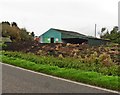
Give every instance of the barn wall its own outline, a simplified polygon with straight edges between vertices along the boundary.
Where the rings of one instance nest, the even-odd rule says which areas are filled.
[[[88,44],[92,46],[100,45],[108,43],[107,42],[107,41],[99,39],[96,39],[88,38]]]
[[[41,37],[41,42],[44,43],[51,43],[51,38],[54,38],[54,43],[61,43],[61,33],[51,29],[49,30],[42,35],[41,35],[40,39]]]

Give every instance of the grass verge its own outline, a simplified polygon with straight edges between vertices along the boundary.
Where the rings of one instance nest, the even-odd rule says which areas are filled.
[[[62,58],[50,56],[39,56],[32,53],[15,52],[9,51],[2,51],[2,54],[9,57],[19,58],[25,60],[29,61],[34,62],[37,64],[44,64],[42,65],[46,64],[45,65],[47,64],[53,66],[57,66],[61,68],[65,68],[69,69],[67,68],[72,69],[70,68],[81,70],[88,71],[92,71],[104,74],[104,75],[119,76],[120,74],[119,70],[120,66],[120,65],[118,65],[114,64],[110,66],[106,66],[101,63],[97,61],[96,62],[92,62],[92,63],[88,61],[88,63],[86,62],[84,62],[80,59],[82,58],[74,58],[70,57],[70,58],[68,57]],[[88,60],[87,58],[86,60]],[[107,63],[109,63],[108,61]]]
[[[73,69],[67,68],[61,68],[57,66],[51,66],[48,64],[37,64],[34,62],[33,62],[26,60],[20,58],[10,57],[3,55],[2,58],[2,62],[13,65],[18,66],[23,68],[28,69],[35,71],[44,73],[60,77],[76,81],[85,83],[93,85],[102,87],[114,90],[120,90],[120,83],[119,81],[120,77],[118,76],[107,76],[106,74],[106,76],[100,73],[95,72],[91,71],[86,71],[74,69],[72,68]]]

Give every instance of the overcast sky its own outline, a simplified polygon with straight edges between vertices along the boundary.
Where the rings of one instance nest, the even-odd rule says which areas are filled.
[[[15,22],[17,23],[20,28],[25,27],[28,31],[32,32],[33,30],[37,36],[38,34],[38,36],[45,32],[50,28],[54,28],[66,30],[75,31],[84,34],[92,36],[94,36],[94,27],[96,23],[97,25],[97,32],[99,32],[102,27],[107,27],[110,31],[114,26],[118,25],[118,1],[120,0],[0,0],[0,11],[1,13],[0,18],[0,22],[4,21]]]

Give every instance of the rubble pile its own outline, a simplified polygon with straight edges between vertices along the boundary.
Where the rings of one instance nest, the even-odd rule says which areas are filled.
[[[110,56],[115,62],[119,63],[120,61],[120,52],[119,47],[120,45],[114,44],[116,45],[109,46],[111,45],[107,46],[109,45],[101,46],[89,46],[86,44],[74,44],[66,43],[68,44],[61,43],[57,43],[45,44],[34,42],[21,42],[17,43],[19,42],[15,43],[7,44],[7,47],[3,49],[5,50],[16,51],[20,51],[28,53],[29,52],[33,53],[37,55],[42,55],[44,56],[48,55],[58,57],[73,57],[77,58],[81,57],[83,58],[88,57],[92,54],[94,54],[96,52],[98,56],[101,54],[105,53],[109,55],[110,55]]]

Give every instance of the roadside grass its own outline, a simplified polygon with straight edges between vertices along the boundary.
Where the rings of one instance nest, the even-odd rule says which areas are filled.
[[[111,66],[106,66],[102,65],[99,61],[99,64],[98,62],[94,63],[96,62],[90,63],[85,63],[80,60],[82,59],[76,58],[78,59],[72,58],[62,58],[56,57],[58,58],[51,56],[39,56],[32,53],[28,53],[16,52],[6,51],[2,51],[2,54],[6,56],[11,57],[23,59],[28,61],[35,62],[37,64],[45,64],[45,65],[47,64],[51,66],[58,66],[60,68],[68,68],[66,69],[70,68],[69,69],[73,68],[74,69],[88,71],[92,71],[104,74],[105,75],[119,76],[120,74],[119,70],[120,66],[120,65],[117,65],[115,64]]]
[[[35,71],[44,73],[60,77],[76,81],[85,83],[97,86],[106,88],[119,91],[120,89],[120,83],[119,81],[120,77],[118,76],[112,76],[104,75],[100,73],[92,71],[86,71],[77,69],[69,68],[61,68],[57,66],[52,66],[49,64],[37,64],[34,62],[19,58],[13,57],[11,57],[3,55],[3,56],[0,56],[1,57],[2,57],[2,62],[5,63],[21,67],[27,69]]]

